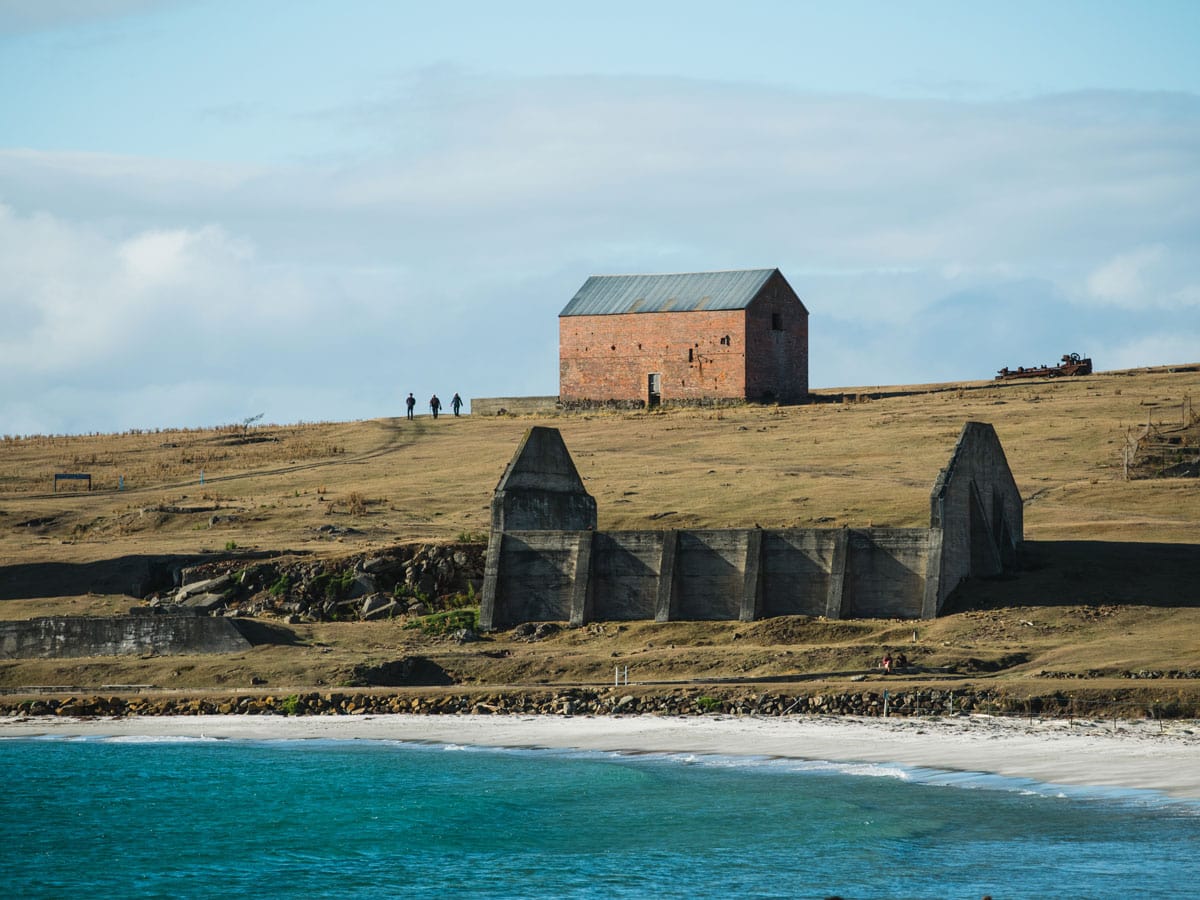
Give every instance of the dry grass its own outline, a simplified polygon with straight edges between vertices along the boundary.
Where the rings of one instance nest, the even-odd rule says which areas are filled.
[[[1020,681],[1043,669],[1200,668],[1200,563],[1195,546],[1200,529],[1200,485],[1195,481],[1123,481],[1120,461],[1126,430],[1200,392],[1200,372],[1154,370],[1051,381],[822,391],[811,405],[552,417],[403,419],[249,429],[250,444],[230,430],[0,440],[0,583],[34,566],[223,548],[298,549],[331,556],[404,541],[453,538],[462,532],[487,532],[490,495],[526,428],[539,423],[560,428],[607,529],[747,526],[927,525],[931,486],[966,420],[990,421],[997,430],[1024,499],[1031,568],[1015,580],[969,584],[963,612],[921,626],[922,653],[932,660],[1011,657],[1001,675]],[[258,647],[242,659],[191,661],[105,661],[103,681],[220,686],[252,673],[279,683],[336,682],[339,665],[420,645],[474,680],[610,678],[613,652],[634,659],[643,677],[759,676],[808,671],[830,679],[861,664],[912,626],[882,622],[850,641],[823,636],[787,643],[732,637],[743,627],[728,623],[658,626],[643,622],[607,635],[566,634],[551,645],[486,644],[474,649],[431,648],[391,625],[304,626],[303,647]],[[4,619],[53,612],[110,612],[128,600],[56,594],[48,583],[37,598],[2,601]],[[57,662],[0,671],[0,683],[75,683],[92,663]],[[98,491],[49,493],[55,471],[91,471]],[[333,542],[316,530],[334,521],[360,531]],[[1122,612],[1094,620],[1090,610],[1112,607]],[[508,650],[504,663],[481,653]],[[117,474],[125,475],[126,491],[115,492]]]
[[[1200,393],[1200,373],[1156,371],[1033,383],[971,383],[903,397],[851,388],[850,393],[877,396],[871,402],[562,417],[403,419],[250,429],[254,443],[233,443],[244,436],[221,430],[0,440],[0,549],[7,558],[73,557],[92,558],[120,551],[127,540],[143,552],[188,552],[212,545],[204,514],[171,512],[149,517],[143,510],[213,506],[242,513],[237,543],[270,548],[305,544],[330,514],[356,517],[365,542],[441,538],[487,529],[489,496],[525,429],[536,423],[560,428],[587,487],[597,499],[603,528],[852,525],[927,525],[929,489],[967,419],[995,424],[1026,503],[1027,537],[1039,539],[1098,538],[1109,540],[1193,541],[1200,518],[1200,496],[1193,481],[1122,481],[1120,453],[1126,429],[1186,395]],[[68,487],[56,496],[49,492],[56,471],[91,471],[97,490],[90,495]],[[14,528],[22,521],[48,519],[46,527]],[[117,475],[125,475],[125,492],[115,492]]]

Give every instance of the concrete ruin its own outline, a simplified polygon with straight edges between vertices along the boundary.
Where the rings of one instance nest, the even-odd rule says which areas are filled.
[[[823,616],[830,619],[871,617],[934,618],[941,612],[947,598],[966,576],[994,576],[1015,566],[1023,540],[1023,503],[994,429],[987,423],[966,422],[949,461],[933,485],[929,528],[699,529],[648,531],[596,531],[596,503],[586,490],[557,429],[530,428],[495,490],[480,617],[481,628],[490,631],[529,621],[567,621],[575,627],[596,620],[752,620],[783,615]]]
[[[225,653],[250,649],[251,644],[232,619],[191,616],[140,616],[88,617],[56,616],[12,621],[0,621],[0,659],[59,658],[152,654],[165,655]]]

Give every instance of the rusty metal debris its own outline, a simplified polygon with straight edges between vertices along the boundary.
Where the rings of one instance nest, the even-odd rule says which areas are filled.
[[[1076,353],[1070,353],[1062,356],[1060,364],[1052,366],[1022,367],[1016,369],[1002,368],[994,379],[1000,381],[1027,378],[1048,378],[1087,375],[1092,373],[1092,359],[1084,358]]]
[[[1178,419],[1173,422],[1164,421],[1154,422],[1152,418],[1154,410],[1150,411],[1145,426],[1129,429],[1126,434],[1125,446],[1123,450],[1123,467],[1125,479],[1200,477],[1200,418],[1196,415],[1190,396],[1185,396],[1178,407]],[[1157,410],[1162,415],[1169,412],[1173,415],[1175,407]]]

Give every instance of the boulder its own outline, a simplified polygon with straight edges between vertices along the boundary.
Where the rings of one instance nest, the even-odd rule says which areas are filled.
[[[184,585],[176,593],[175,598],[176,602],[182,602],[195,595],[209,593],[220,593],[229,588],[232,581],[229,573],[216,577]]]
[[[224,595],[215,593],[202,593],[202,594],[191,596],[184,600],[180,605],[184,608],[197,612],[204,613],[208,613],[224,605],[225,601]]]
[[[358,598],[367,596],[376,592],[377,588],[375,579],[372,575],[364,573],[359,573],[353,580],[349,586],[348,595],[351,598]]]
[[[385,595],[379,594],[373,594],[364,599],[359,616],[364,620],[372,620],[392,617],[399,609],[398,604]]]

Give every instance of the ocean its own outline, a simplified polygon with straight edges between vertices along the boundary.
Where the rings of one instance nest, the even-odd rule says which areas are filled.
[[[0,803],[0,884],[14,898],[114,897],[561,898],[982,898],[1188,897],[1200,880],[1200,803],[1172,800],[1150,792],[1058,787],[994,776],[889,766],[684,755],[489,749],[383,741],[52,738],[0,740],[5,786]]]

